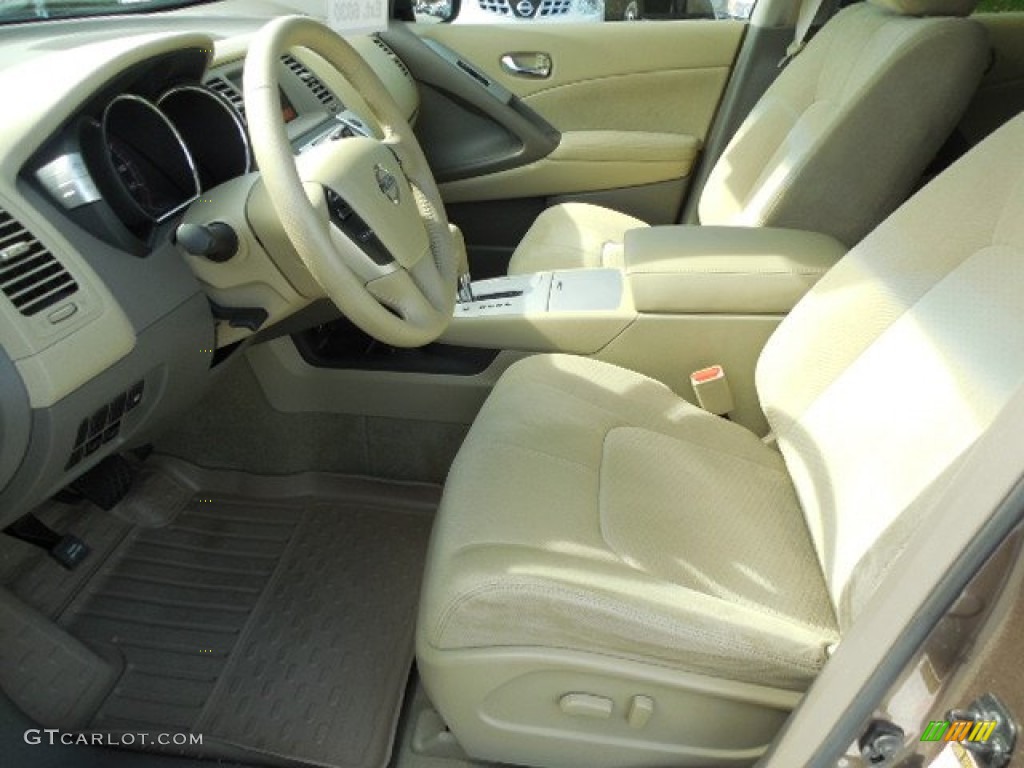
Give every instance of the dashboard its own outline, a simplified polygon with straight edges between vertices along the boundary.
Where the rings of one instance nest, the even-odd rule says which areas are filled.
[[[255,170],[244,114],[241,63],[207,72],[205,49],[179,50],[145,62],[79,111],[29,164],[32,177],[69,217],[92,234],[135,255],[145,256],[163,234],[160,226],[202,198],[204,193]],[[329,139],[374,134],[366,121],[342,102],[310,69],[290,53],[281,59],[279,76],[283,84],[279,88],[282,121],[289,126],[297,155]]]
[[[267,20],[127,19],[32,25],[0,39],[0,88],[18,108],[0,127],[0,512],[2,527],[112,455],[144,444],[161,425],[198,401],[251,333],[318,297],[315,286],[284,247],[268,248],[277,235],[250,144],[241,85],[248,38]],[[379,134],[365,103],[334,69],[301,48],[283,56],[278,65],[282,122],[297,158],[328,142]],[[395,52],[375,36],[350,40],[391,91],[411,121],[419,107],[416,85]],[[224,221],[238,233],[238,253],[229,267],[184,251],[176,236],[183,223],[192,222]],[[267,250],[286,253],[283,263],[269,257]]]

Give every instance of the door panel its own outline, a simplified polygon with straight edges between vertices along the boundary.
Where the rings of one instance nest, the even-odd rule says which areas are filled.
[[[445,202],[462,202],[538,196],[550,196],[645,185],[688,177],[697,156],[700,141],[691,135],[634,131],[598,131],[578,130],[561,133],[559,145],[548,156],[535,162],[505,171],[446,183],[441,186]]]
[[[678,179],[681,191],[709,129],[745,28],[742,22],[696,21],[632,24],[470,25],[432,25],[416,29],[424,39],[436,41],[460,55],[483,75],[513,95],[562,134],[560,144],[545,158],[499,173],[476,176],[442,185],[445,196],[450,202],[559,195],[638,186]],[[544,78],[523,77],[509,72],[500,64],[503,54],[542,52],[551,59],[551,76]]]
[[[743,22],[695,20],[622,24],[482,25],[435,25],[422,27],[422,37],[436,40],[466,57],[479,69],[516,95],[560,131],[613,130],[684,133],[699,139],[705,138],[746,26]],[[527,51],[546,52],[552,59],[552,72],[549,78],[526,78],[508,73],[500,64],[502,54]]]
[[[532,218],[521,225],[495,227],[495,205],[536,211],[547,204],[575,199],[597,202],[657,224],[673,223],[679,214],[691,174],[703,148],[746,28],[745,21],[684,20],[619,24],[572,24],[410,25],[420,44],[388,37],[421,85],[421,109],[417,132],[436,172],[453,221],[465,229],[473,273],[503,275],[508,259]],[[536,131],[551,142],[545,149],[539,141],[509,149],[518,132],[507,118],[513,110],[551,128]],[[501,58],[509,53],[528,63],[535,60],[531,53],[545,54],[551,62],[549,77],[526,77],[504,68]]]

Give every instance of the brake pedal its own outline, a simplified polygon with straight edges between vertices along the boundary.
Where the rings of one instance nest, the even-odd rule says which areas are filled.
[[[109,456],[69,485],[69,489],[105,511],[110,511],[126,496],[132,486],[137,470],[129,461],[120,456]]]

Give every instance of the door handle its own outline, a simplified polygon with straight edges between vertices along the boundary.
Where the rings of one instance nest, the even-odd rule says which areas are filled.
[[[541,79],[548,78],[552,71],[552,59],[547,53],[539,52],[512,52],[501,56],[500,63],[503,69],[508,73],[516,76],[535,79]]]

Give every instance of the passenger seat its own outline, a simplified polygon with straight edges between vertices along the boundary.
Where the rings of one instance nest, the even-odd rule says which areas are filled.
[[[699,218],[702,225],[767,226],[810,230],[828,234],[848,245],[856,244],[908,196],[919,178],[957,123],[979,83],[988,59],[989,42],[983,26],[965,17],[973,11],[977,0],[868,0],[837,13],[788,65],[749,114],[713,168],[699,201]],[[519,274],[559,269],[621,266],[624,232],[647,224],[617,211],[587,204],[569,203],[551,207],[540,215],[513,254],[508,273]]]

